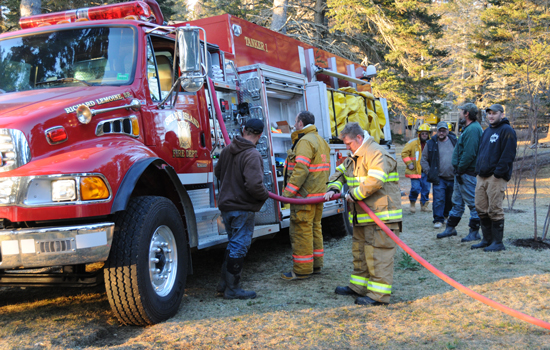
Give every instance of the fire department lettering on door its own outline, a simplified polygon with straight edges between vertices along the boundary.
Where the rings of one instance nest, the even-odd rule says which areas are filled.
[[[194,158],[198,157],[198,151],[196,150],[182,150],[174,149],[173,152],[173,158]]]

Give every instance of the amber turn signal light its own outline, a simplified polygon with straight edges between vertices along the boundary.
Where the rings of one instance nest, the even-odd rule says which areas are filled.
[[[131,117],[132,129],[132,135],[136,137],[139,136],[140,130],[139,123],[137,117],[133,116]]]
[[[107,186],[104,181],[100,177],[94,176],[88,177],[82,177],[80,181],[80,188],[81,196],[82,200],[96,200],[110,198],[109,190]]]

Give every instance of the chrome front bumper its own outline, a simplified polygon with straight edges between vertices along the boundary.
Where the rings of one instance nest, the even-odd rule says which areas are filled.
[[[104,261],[108,258],[112,242],[115,223],[108,222],[104,223],[76,226],[35,228],[8,230],[0,230],[0,269],[25,268],[71,265]]]

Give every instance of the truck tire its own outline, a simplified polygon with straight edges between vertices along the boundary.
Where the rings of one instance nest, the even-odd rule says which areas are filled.
[[[181,215],[173,203],[165,197],[144,196],[130,199],[126,210],[115,214],[115,230],[112,247],[104,271],[106,291],[111,308],[120,322],[126,325],[144,326],[158,323],[175,315],[179,308],[186,284],[188,255],[187,240]]]
[[[346,201],[344,201],[344,212],[328,217],[322,218],[322,228],[323,236],[324,240],[328,240],[332,238],[340,238],[344,237],[353,233],[352,227],[348,219],[348,206]]]

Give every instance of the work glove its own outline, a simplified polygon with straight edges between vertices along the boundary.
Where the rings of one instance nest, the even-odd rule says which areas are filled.
[[[457,174],[456,177],[457,182],[461,185],[463,185],[464,184],[461,174]]]
[[[355,200],[352,195],[348,192],[345,196],[346,201],[347,201],[351,203],[355,203]]]
[[[413,170],[414,168],[414,164],[412,162],[408,165],[408,169],[410,170]]]

